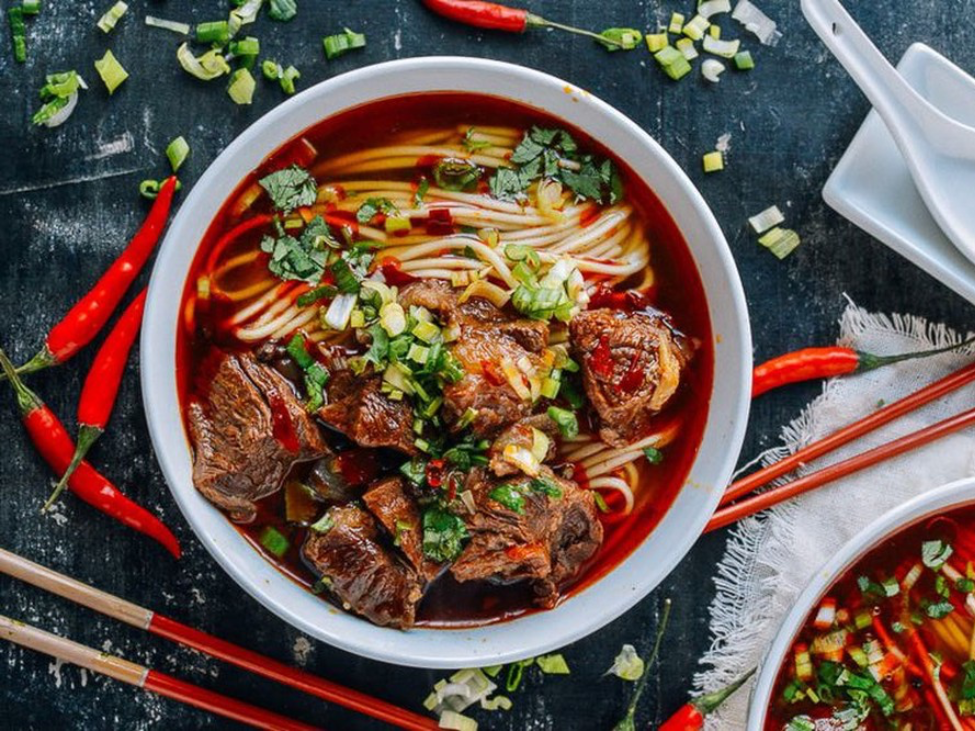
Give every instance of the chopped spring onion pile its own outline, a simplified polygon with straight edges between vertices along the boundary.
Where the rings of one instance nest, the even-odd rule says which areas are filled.
[[[171,165],[173,172],[176,174],[191,151],[189,145],[183,136],[179,136],[170,142],[166,149],[166,155]]]
[[[111,32],[115,27],[118,22],[128,10],[128,5],[120,0],[105,12],[97,22],[97,27],[106,34]]]
[[[639,46],[643,39],[643,35],[639,30],[628,28],[610,28],[600,32],[599,37],[605,40],[601,43],[610,51],[613,52],[623,50],[632,50]]]
[[[323,37],[323,43],[324,51],[327,59],[332,60],[352,50],[363,48],[366,46],[366,38],[364,34],[358,33],[346,28],[344,33]]]
[[[148,26],[168,30],[175,33],[186,36],[191,32],[192,28],[189,24],[180,22],[163,19],[147,15],[145,18],[145,24]]]
[[[46,103],[33,115],[32,122],[38,125],[42,124],[48,127],[56,127],[65,122],[72,113],[78,101],[78,91],[87,88],[83,80],[75,70],[47,75],[46,82],[40,93],[40,97]]]
[[[129,75],[111,51],[107,49],[102,59],[95,61],[94,64],[96,70],[103,81],[110,95],[127,79]]]

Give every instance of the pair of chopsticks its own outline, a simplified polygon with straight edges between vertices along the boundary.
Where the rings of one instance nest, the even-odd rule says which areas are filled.
[[[972,363],[800,450],[778,462],[732,483],[726,490],[719,507],[705,528],[706,533],[720,528],[791,498],[924,445],[975,424],[975,409],[971,409],[827,467],[753,496],[744,497],[754,490],[791,472],[795,469],[951,392],[975,381],[975,363]]]
[[[431,731],[439,727],[435,720],[324,679],[226,641],[66,576],[0,548],[0,572],[151,633],[168,639],[262,676],[408,731]],[[107,654],[0,615],[0,637],[135,686],[258,728],[285,731],[311,731],[318,728],[199,687],[166,674]]]

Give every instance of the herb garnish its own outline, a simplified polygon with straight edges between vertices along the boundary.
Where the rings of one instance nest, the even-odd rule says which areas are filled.
[[[277,217],[274,221],[277,236],[266,235],[261,239],[260,247],[262,251],[271,255],[268,268],[271,273],[284,280],[298,280],[316,284],[321,280],[329,255],[329,249],[338,245],[321,216],[316,216],[303,229],[299,237],[290,235]]]
[[[574,138],[564,130],[534,126],[524,137],[514,151],[510,159],[515,168],[499,168],[488,183],[493,196],[502,200],[512,200],[523,199],[529,186],[535,181],[545,178],[559,181],[574,192],[577,200],[593,200],[597,202],[614,204],[622,198],[622,182],[616,169],[610,160],[600,160],[589,154],[579,154],[578,145]]]
[[[388,198],[369,198],[359,208],[356,215],[357,221],[361,224],[367,224],[379,213],[389,216],[394,216],[399,215],[399,209]]]
[[[269,0],[268,17],[273,20],[280,21],[289,21],[294,18],[297,12],[296,0]]]
[[[470,127],[465,134],[463,141],[463,146],[469,151],[475,151],[491,147],[491,143],[485,140],[478,140],[473,138],[477,131],[475,127]]]
[[[417,188],[413,198],[414,207],[419,208],[423,207],[423,200],[429,190],[430,184],[429,179],[425,177],[422,177],[417,184]]]
[[[260,179],[259,183],[267,192],[275,208],[283,213],[288,214],[297,208],[314,204],[317,198],[317,183],[308,171],[296,165],[274,172]]]
[[[463,551],[464,543],[468,537],[468,532],[462,520],[438,504],[425,509],[422,516],[423,539],[422,544],[424,555],[432,560],[440,563],[452,561]]]
[[[435,181],[440,188],[451,191],[464,191],[471,190],[480,179],[483,171],[479,166],[472,161],[460,158],[444,158],[433,167],[433,176]]]

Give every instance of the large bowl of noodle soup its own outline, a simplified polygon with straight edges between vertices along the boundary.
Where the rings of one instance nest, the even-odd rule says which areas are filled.
[[[488,666],[537,655],[587,635],[623,613],[656,587],[688,552],[717,505],[738,456],[747,418],[752,353],[746,306],[734,262],[718,224],[693,184],[663,149],[627,117],[585,91],[540,72],[494,61],[457,58],[421,58],[376,65],[329,80],[298,94],[253,124],[216,159],[185,200],[163,243],[151,280],[142,340],[142,383],[151,436],[165,477],[187,521],[219,564],[255,599],[300,630],[342,649],[393,663],[425,667]],[[463,290],[480,277],[514,291],[521,280],[510,252],[535,247],[543,263],[570,258],[580,284],[602,303],[627,301],[630,288],[647,293],[646,308],[666,311],[693,345],[695,355],[672,402],[640,436],[605,444],[597,423],[580,414],[580,435],[560,442],[552,466],[579,488],[598,494],[601,546],[544,611],[530,606],[519,588],[494,581],[468,586],[445,580],[428,593],[407,631],[374,625],[310,590],[317,579],[299,550],[308,530],[269,518],[278,497],[257,501],[247,524],[235,524],[194,488],[194,450],[185,410],[199,369],[204,368],[197,342],[202,331],[230,350],[253,348],[299,331],[310,346],[341,340],[331,307],[315,302],[312,284],[267,279],[268,256],[259,255],[260,237],[223,251],[228,230],[264,225],[256,203],[255,177],[282,167],[307,148],[314,152],[301,161],[315,175],[324,218],[349,222],[346,236],[371,239],[373,271],[387,254],[386,281],[440,278]],[[571,144],[569,171],[584,173],[589,160],[606,172],[602,194],[565,190],[554,220],[504,198],[504,169],[532,129],[564,129]],[[428,173],[447,155],[478,171],[485,180],[456,194]],[[379,224],[398,207],[423,218],[425,228],[397,235],[394,226]],[[371,220],[356,213],[378,194],[391,203],[389,212]],[[220,306],[200,301],[219,285],[227,295]],[[279,550],[265,539],[270,529],[291,539]],[[228,267],[244,272],[256,261],[263,268],[255,275],[225,276]],[[552,343],[568,336],[551,311]],[[217,320],[231,329],[212,336]],[[452,212],[441,217],[431,212],[440,206]]]

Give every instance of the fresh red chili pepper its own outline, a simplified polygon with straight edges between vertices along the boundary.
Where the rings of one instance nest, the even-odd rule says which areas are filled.
[[[592,38],[604,45],[623,48],[623,44],[617,40],[589,31],[547,20],[524,9],[509,7],[498,3],[479,0],[423,0],[425,6],[431,11],[460,23],[475,27],[513,33],[522,33],[531,28],[553,28]]]
[[[756,397],[766,392],[787,384],[811,380],[864,372],[899,362],[932,356],[960,349],[975,342],[974,338],[961,343],[936,349],[890,356],[881,356],[844,347],[807,348],[780,356],[755,367],[753,374],[752,397]]]
[[[590,365],[594,373],[608,379],[613,375],[614,365],[611,351],[608,342],[607,336],[603,335],[592,353],[590,361]]]
[[[440,459],[431,459],[426,466],[426,481],[429,486],[434,488],[442,486],[443,477],[444,460]]]
[[[394,257],[385,257],[378,266],[382,273],[387,284],[399,287],[409,284],[417,280],[414,276],[402,270],[400,261]]]
[[[78,428],[76,447],[70,463],[42,510],[49,508],[60,495],[74,472],[95,442],[104,432],[115,404],[122,377],[129,354],[140,329],[146,298],[147,290],[143,289],[127,308],[119,319],[99,350],[89,371],[82,389],[77,412]]]
[[[506,383],[506,378],[498,370],[497,366],[493,363],[487,360],[482,360],[480,364],[483,374],[487,381],[493,385],[501,385]]]
[[[718,708],[721,704],[744,684],[754,673],[756,669],[753,669],[730,685],[711,694],[703,695],[693,699],[680,708],[676,713],[659,727],[658,731],[699,731],[703,726],[705,717]]]
[[[29,361],[17,369],[17,373],[29,373],[62,363],[71,358],[95,337],[108,320],[126,291],[147,261],[160,237],[169,214],[177,179],[172,175],[163,184],[144,223],[127,246],[90,291],[72,307],[65,317],[51,329],[46,338],[44,347]]]
[[[161,544],[176,558],[180,558],[181,550],[178,540],[160,520],[120,492],[113,484],[86,461],[82,461],[68,482],[69,489],[87,503],[127,526],[152,538]],[[0,366],[6,374],[15,392],[22,421],[35,447],[56,474],[61,476],[70,464],[75,447],[65,427],[55,414],[36,394],[23,384],[6,354],[0,348]]]

